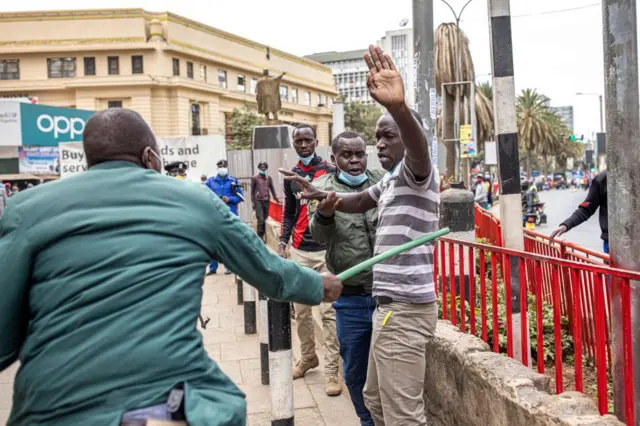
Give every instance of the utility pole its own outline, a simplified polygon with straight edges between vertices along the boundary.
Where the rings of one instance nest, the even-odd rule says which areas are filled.
[[[603,13],[605,89],[607,121],[608,204],[609,208],[609,240],[612,266],[623,269],[640,270],[640,219],[640,207],[637,202],[640,195],[640,115],[638,87],[638,53],[636,7],[636,0],[603,0]],[[615,413],[620,420],[629,422],[624,409],[624,358],[622,334],[622,295],[620,282],[612,282],[612,346],[614,397]],[[640,281],[631,283],[631,310],[632,356],[635,415],[634,425],[640,425]]]
[[[420,115],[424,119],[427,130],[427,137],[431,145],[431,155],[432,161],[440,170],[444,170],[445,152],[445,147],[437,142],[436,119],[437,102],[434,73],[434,32],[433,9],[433,0],[412,0],[414,47],[414,64],[416,85],[415,89],[417,109]]]
[[[502,224],[502,236],[505,247],[524,251],[524,236],[523,236],[520,174],[516,109],[510,6],[509,0],[488,0],[490,27],[492,66],[494,119],[497,142],[500,198],[500,216]],[[519,262],[516,257],[510,256],[510,269],[504,271],[510,274],[512,298],[512,320],[513,354],[515,359],[523,361],[522,341],[526,342],[526,358],[531,366],[531,360],[529,346],[528,325],[521,320],[520,295]]]

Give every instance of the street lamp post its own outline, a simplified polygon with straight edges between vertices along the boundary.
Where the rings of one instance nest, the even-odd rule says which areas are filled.
[[[470,4],[472,0],[468,0],[462,8],[459,13],[456,13],[452,6],[445,0],[440,0],[447,5],[452,12],[456,21],[456,82],[460,83],[461,79],[461,47],[460,38],[461,34],[460,29],[460,23],[461,17],[466,7]],[[461,95],[460,84],[457,84],[456,87],[455,107],[454,116],[454,137],[458,142],[458,158],[459,156],[458,173],[461,181],[468,181],[467,176],[462,177],[462,167],[460,143],[460,109]],[[470,102],[474,102],[473,98]]]

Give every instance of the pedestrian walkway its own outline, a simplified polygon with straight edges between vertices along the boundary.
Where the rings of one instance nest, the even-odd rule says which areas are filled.
[[[211,358],[217,362],[220,367],[247,395],[248,426],[266,426],[271,424],[270,413],[270,395],[269,386],[261,385],[259,334],[249,335],[244,334],[243,306],[237,304],[237,289],[233,276],[216,275],[206,278],[204,289],[202,315],[211,318],[206,330],[199,329],[203,335],[205,347]],[[329,397],[324,393],[323,356],[319,353],[320,367],[307,373],[304,378],[294,381],[295,424],[307,426],[358,426],[359,422],[349,398],[347,389],[338,397]],[[0,425],[6,424],[11,406],[13,378],[17,370],[17,363],[0,375]],[[294,351],[297,355],[298,344],[294,320],[292,332]]]

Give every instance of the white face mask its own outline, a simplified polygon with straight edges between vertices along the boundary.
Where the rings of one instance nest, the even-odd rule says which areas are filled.
[[[228,175],[228,169],[226,168],[218,168],[218,175],[222,177],[224,177]]]

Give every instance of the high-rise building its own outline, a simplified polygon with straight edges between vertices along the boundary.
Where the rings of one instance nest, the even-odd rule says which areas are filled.
[[[368,104],[374,103],[370,96],[366,85],[368,69],[363,57],[368,51],[367,49],[341,52],[326,52],[304,56],[307,58],[323,64],[331,68],[338,91],[347,102],[358,102]],[[409,105],[413,107],[415,99],[415,73],[413,63],[413,31],[410,27],[397,30],[388,31],[376,44],[391,56],[405,83],[405,96]]]
[[[570,131],[574,132],[574,117],[573,106],[561,106],[559,107],[550,107],[550,109],[556,113],[566,125]]]

